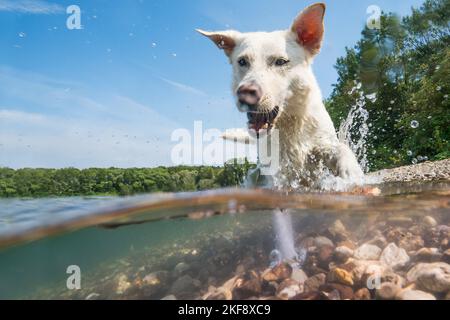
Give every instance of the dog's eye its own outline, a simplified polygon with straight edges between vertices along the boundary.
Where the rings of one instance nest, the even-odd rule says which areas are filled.
[[[238,60],[238,64],[242,67],[244,67],[248,65],[248,63],[246,59],[244,58],[242,58]]]
[[[276,66],[282,66],[288,63],[289,61],[283,58],[280,58],[276,60],[275,63]]]

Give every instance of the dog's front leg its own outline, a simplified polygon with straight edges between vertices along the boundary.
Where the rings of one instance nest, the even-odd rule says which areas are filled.
[[[344,179],[358,184],[362,184],[364,180],[364,174],[354,154],[351,149],[347,145],[343,143],[338,144],[336,152],[334,153],[336,158],[334,162],[337,175]]]

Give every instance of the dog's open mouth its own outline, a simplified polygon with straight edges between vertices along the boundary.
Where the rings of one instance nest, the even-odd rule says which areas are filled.
[[[258,132],[262,129],[268,130],[272,128],[275,120],[277,117],[279,113],[279,107],[275,107],[274,109],[268,112],[249,112],[247,113],[248,121],[248,125],[249,129],[252,129]]]

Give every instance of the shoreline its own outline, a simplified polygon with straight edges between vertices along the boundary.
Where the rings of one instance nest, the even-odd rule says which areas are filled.
[[[389,169],[385,169],[367,174],[370,177],[382,178],[382,183],[389,182],[402,182],[425,181],[450,181],[450,158],[448,159],[433,162],[429,161],[423,163],[405,166]]]

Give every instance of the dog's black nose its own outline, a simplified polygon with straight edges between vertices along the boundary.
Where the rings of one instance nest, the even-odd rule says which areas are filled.
[[[262,93],[260,86],[254,83],[251,83],[247,84],[241,85],[238,89],[237,93],[238,99],[241,104],[245,104],[251,107],[257,105],[261,99]]]

